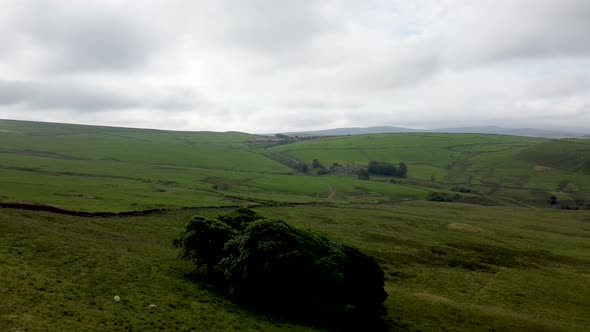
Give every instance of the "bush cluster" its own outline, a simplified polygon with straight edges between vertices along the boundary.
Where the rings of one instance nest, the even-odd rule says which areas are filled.
[[[466,193],[475,194],[480,194],[480,192],[474,189],[468,187],[460,186],[455,186],[450,189],[450,190],[454,192]]]
[[[368,167],[368,172],[372,174],[390,176],[394,177],[407,178],[407,165],[402,162],[397,167],[391,163],[385,162],[374,161],[370,161]]]
[[[298,229],[280,220],[263,218],[250,209],[240,209],[233,213],[212,218],[194,216],[173,243],[180,251],[180,257],[206,268],[208,276],[231,293],[251,304],[276,311],[311,318],[320,316],[333,318],[338,315],[367,318],[381,316],[384,312],[383,303],[387,296],[384,290],[384,273],[372,257],[353,247],[335,244],[323,236],[308,230]]]
[[[462,200],[462,196],[458,194],[454,194],[445,192],[430,192],[427,197],[427,200],[431,201],[440,202],[455,202],[460,201]]]

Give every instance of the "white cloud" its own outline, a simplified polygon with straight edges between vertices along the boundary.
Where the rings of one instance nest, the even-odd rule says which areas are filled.
[[[260,0],[244,2],[222,1],[97,1],[73,2],[64,0],[28,1],[5,0],[0,15],[0,43],[4,46],[0,58],[0,117],[189,130],[236,130],[263,132],[326,128],[336,126],[395,125],[426,127],[480,124],[577,127],[587,119],[590,102],[590,43],[585,42],[590,31],[590,2],[583,0],[515,0],[341,1],[290,1]]]

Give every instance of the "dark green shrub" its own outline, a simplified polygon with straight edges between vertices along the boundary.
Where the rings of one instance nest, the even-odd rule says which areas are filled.
[[[219,220],[197,216],[194,216],[188,223],[185,229],[173,242],[174,246],[180,249],[179,258],[191,261],[197,266],[206,265],[208,276],[212,276],[215,268],[224,256],[224,251],[225,243],[232,238],[234,231],[229,225]]]
[[[397,177],[406,178],[407,176],[407,165],[402,162],[397,167],[393,164],[386,162],[370,161],[368,167],[368,172],[371,174],[375,174],[380,175]]]
[[[216,219],[193,217],[185,229],[174,242],[181,251],[181,257],[224,273],[220,285],[230,293],[254,306],[301,318],[326,319],[353,317],[357,320],[374,319],[385,313],[383,303],[387,296],[383,288],[384,276],[382,269],[373,258],[350,246],[337,245],[325,237],[309,230],[298,229],[280,220],[263,218],[251,210],[241,209],[231,214],[220,216]]]
[[[302,162],[299,162],[293,166],[295,170],[296,170],[303,173],[307,173],[309,170],[309,168],[307,164]]]
[[[318,159],[314,159],[312,162],[312,167],[315,168],[323,168],[323,167]]]
[[[261,306],[283,311],[299,310],[304,307],[312,311],[320,311],[333,305],[342,307],[330,309],[336,311],[343,310],[346,303],[339,302],[340,293],[345,284],[342,268],[346,258],[340,249],[327,239],[309,231],[297,229],[280,220],[262,219],[251,223],[243,234],[232,239],[227,245],[228,255],[220,264],[223,269],[234,293]]]
[[[370,180],[369,170],[368,172],[368,170],[363,168],[364,169],[360,169],[358,172],[357,178],[361,180]]]
[[[427,195],[427,200],[431,201],[440,202],[455,202],[460,201],[462,200],[462,196],[457,194],[453,194],[444,192],[430,192],[428,196]]]
[[[451,191],[455,192],[466,193],[476,194],[480,194],[478,191],[468,187],[460,186],[453,186],[455,187],[451,188]]]
[[[222,222],[226,224],[232,228],[239,231],[243,230],[248,224],[254,221],[263,218],[254,211],[250,209],[245,208],[241,208],[230,214],[222,215],[218,216],[217,219]]]

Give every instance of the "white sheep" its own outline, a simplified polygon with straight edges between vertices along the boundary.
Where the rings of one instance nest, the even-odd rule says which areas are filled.
[[[150,311],[154,310],[158,307],[154,304],[150,304],[148,308],[149,308]]]
[[[115,301],[118,302],[120,301],[120,297],[117,295],[115,295],[114,298]]]

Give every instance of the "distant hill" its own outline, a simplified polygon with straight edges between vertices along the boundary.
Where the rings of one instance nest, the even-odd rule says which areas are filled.
[[[564,131],[528,128],[518,128],[514,129],[495,126],[479,126],[467,127],[445,128],[426,130],[408,128],[392,126],[374,126],[370,127],[337,128],[331,129],[313,131],[295,132],[283,133],[292,136],[334,136],[357,135],[367,134],[390,133],[405,133],[420,132],[443,133],[462,133],[485,134],[493,134],[519,136],[550,138],[558,139],[559,138],[578,138],[589,137],[588,133],[577,133]]]
[[[512,129],[495,126],[477,126],[473,127],[444,128],[431,130],[431,132],[452,133],[468,133],[491,134],[496,134],[518,136],[538,137],[547,138],[576,138],[583,137],[585,134],[562,131],[541,129],[529,128],[520,128]]]
[[[360,201],[390,199],[426,199],[431,190],[449,190],[457,186],[468,187],[486,195],[501,198],[496,204],[516,204],[522,206],[546,206],[547,200],[556,189],[569,192],[562,199],[578,207],[590,202],[590,140],[573,138],[559,140],[535,137],[490,134],[548,135],[547,131],[519,131],[496,127],[475,127],[442,129],[438,132],[395,127],[346,128],[326,131],[322,134],[348,134],[315,139],[288,140],[272,145],[254,135],[242,133],[186,132],[0,120],[0,202],[31,202],[84,211],[126,211],[165,208],[235,205],[236,199],[245,203],[283,202]],[[408,179],[393,186],[391,182],[358,180],[356,176],[316,176],[317,169],[311,169],[311,177],[292,166],[301,163],[311,165],[318,158],[322,165],[365,166],[372,160],[394,163],[404,162],[409,166]],[[389,131],[391,134],[358,134]]]
[[[362,127],[342,128],[338,128],[322,130],[313,131],[297,132],[284,133],[291,136],[333,136],[356,135],[368,134],[381,133],[396,133],[417,132],[421,131],[415,129],[399,127],[391,126],[375,126],[371,127]]]

